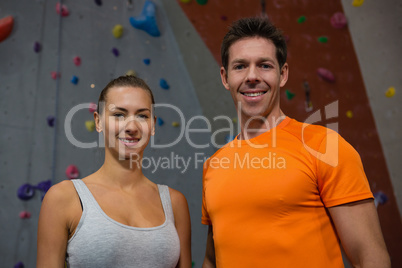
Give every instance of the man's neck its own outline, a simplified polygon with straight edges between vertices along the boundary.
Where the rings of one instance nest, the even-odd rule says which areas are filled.
[[[239,139],[244,140],[246,140],[254,138],[274,128],[280,124],[286,117],[286,116],[281,110],[280,112],[277,116],[271,115],[270,115],[264,120],[260,118],[259,119],[251,120],[251,122],[249,118],[243,118],[241,124],[241,132],[239,138]]]

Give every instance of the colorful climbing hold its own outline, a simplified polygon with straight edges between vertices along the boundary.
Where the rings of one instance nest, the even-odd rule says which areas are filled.
[[[147,65],[149,65],[151,61],[150,60],[149,58],[145,58],[147,59],[143,59],[143,63]]]
[[[349,109],[346,113],[346,115],[348,118],[352,118],[353,116],[353,112],[350,110]]]
[[[24,264],[22,262],[18,262],[18,263],[14,265],[14,268],[24,268]]]
[[[77,56],[73,58],[73,61],[76,66],[80,66],[81,64],[81,58],[78,56]]]
[[[394,87],[389,87],[385,93],[385,96],[389,98],[393,97],[394,96],[396,92]]]
[[[31,213],[27,211],[22,211],[19,213],[19,217],[22,219],[29,219],[31,217]]]
[[[52,79],[55,80],[59,78],[60,78],[60,73],[56,72],[57,71],[52,71],[51,74]]]
[[[325,36],[321,36],[317,38],[318,42],[323,43],[327,43],[328,41],[328,37]]]
[[[120,38],[122,36],[123,32],[123,26],[119,24],[115,25],[112,31],[113,36],[116,38]]]
[[[377,204],[384,205],[388,200],[388,196],[384,193],[381,191],[379,191],[373,194],[374,198],[374,202],[376,207],[379,205]]]
[[[78,84],[79,78],[77,76],[73,75],[70,81],[72,81],[70,82],[76,85]]]
[[[192,0],[180,0],[180,2],[184,3],[188,3]]]
[[[50,115],[47,117],[47,120],[48,126],[53,127],[55,122],[55,117]]]
[[[1,42],[7,38],[11,33],[13,28],[14,23],[14,19],[12,16],[8,16],[1,19],[0,20],[0,42]]]
[[[196,0],[197,3],[201,5],[206,5],[208,1],[209,0]]]
[[[65,17],[69,15],[69,11],[66,5],[61,5],[59,1],[56,5],[56,10],[57,14],[62,15],[60,16]]]
[[[175,127],[179,127],[180,125],[180,123],[175,121],[173,123],[172,121],[172,126]]]
[[[97,104],[95,103],[90,103],[89,106],[89,112],[91,113],[95,113],[93,112],[97,111]]]
[[[333,14],[330,20],[331,26],[337,29],[341,29],[345,27],[347,24],[347,20],[345,16],[342,12],[338,12]]]
[[[236,138],[236,136],[232,135],[226,135],[225,138],[225,143],[228,143]]]
[[[168,90],[170,87],[165,79],[160,79],[160,84],[159,82],[160,86],[161,87],[166,90]]]
[[[286,94],[287,99],[289,100],[293,99],[293,98],[295,95],[296,94],[287,89],[285,92]]]
[[[112,52],[116,58],[117,56],[118,58],[119,54],[120,54],[118,49],[114,47],[112,48]]]
[[[297,20],[298,23],[300,24],[305,22],[306,21],[306,17],[304,16],[300,16]]]
[[[323,68],[318,68],[317,71],[318,76],[322,78],[323,79],[328,82],[333,83],[335,82],[335,77],[332,72],[327,69]]]
[[[95,2],[98,6],[102,6],[102,1],[100,0],[95,0]]]
[[[352,5],[356,7],[357,7],[361,6],[364,2],[364,0],[353,0]]]
[[[129,21],[131,25],[135,28],[142,30],[146,32],[150,35],[156,37],[160,36],[160,32],[157,25],[156,20],[155,14],[156,10],[156,7],[154,3],[148,0],[146,0],[143,7],[142,11],[140,15],[135,17],[130,17]]]
[[[165,123],[164,122],[159,116],[157,119],[157,123],[160,127],[161,126]]]
[[[26,201],[30,199],[34,196],[35,192],[35,187],[30,184],[27,183],[20,186],[17,191],[17,196],[22,200]]]
[[[133,70],[128,70],[126,73],[127,76],[136,76],[136,72]]]
[[[88,120],[84,122],[86,123],[85,124],[86,128],[89,132],[93,132],[95,129],[95,122],[92,120]]]
[[[67,177],[71,180],[72,179],[77,179],[79,176],[79,172],[78,168],[74,165],[69,165],[66,169],[65,173]]]
[[[41,44],[39,42],[35,42],[33,48],[35,53],[36,52],[37,53],[41,51]]]

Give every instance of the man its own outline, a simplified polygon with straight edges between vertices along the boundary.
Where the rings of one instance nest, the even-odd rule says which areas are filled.
[[[202,223],[209,225],[206,254],[202,267],[282,267],[313,267],[322,268],[343,267],[339,239],[353,267],[390,267],[390,261],[382,235],[371,191],[358,154],[346,141],[335,132],[321,126],[304,124],[285,116],[280,107],[280,89],[287,82],[289,69],[286,59],[286,44],[280,31],[266,18],[245,18],[235,22],[223,40],[221,51],[222,60],[221,75],[223,85],[230,92],[239,116],[241,131],[235,139],[217,151],[204,165]]]

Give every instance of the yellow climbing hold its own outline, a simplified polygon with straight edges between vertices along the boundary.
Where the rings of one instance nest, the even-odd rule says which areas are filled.
[[[123,26],[119,24],[115,25],[112,31],[114,37],[116,38],[120,38],[122,36],[123,32]]]
[[[393,87],[389,87],[387,91],[385,92],[385,96],[389,98],[393,97],[395,94],[395,88]]]
[[[133,70],[128,70],[126,73],[127,76],[136,76],[136,72]]]
[[[364,0],[353,0],[352,5],[356,7],[357,7],[361,6],[364,2]]]
[[[183,3],[188,3],[192,0],[179,0]]]
[[[350,110],[349,109],[346,113],[346,115],[348,118],[352,118],[353,116],[353,112]]]
[[[179,122],[174,121],[173,123],[172,121],[172,126],[175,127],[179,127],[180,126]]]
[[[232,121],[235,125],[238,121],[237,118],[232,118]]]
[[[89,132],[93,132],[95,128],[95,122],[93,120],[89,120],[85,122],[85,125],[87,129]]]

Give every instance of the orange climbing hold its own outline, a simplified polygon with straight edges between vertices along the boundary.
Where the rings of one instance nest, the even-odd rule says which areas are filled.
[[[14,20],[12,16],[7,16],[7,17],[0,19],[0,42],[1,42],[7,38],[11,33],[13,28],[14,22]]]

